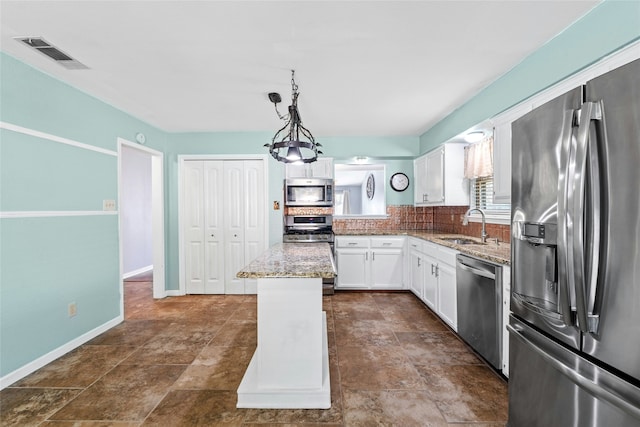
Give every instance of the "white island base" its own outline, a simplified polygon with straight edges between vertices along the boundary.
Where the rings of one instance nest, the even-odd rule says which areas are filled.
[[[258,317],[257,321],[258,335],[258,345],[237,392],[238,396],[237,408],[328,409],[331,405],[326,313],[322,311],[322,278],[288,278],[257,278],[258,293]]]

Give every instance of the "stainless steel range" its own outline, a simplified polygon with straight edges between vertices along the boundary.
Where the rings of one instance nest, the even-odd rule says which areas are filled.
[[[332,228],[332,215],[284,215],[284,227],[283,242],[288,243],[327,243],[330,245],[332,256],[334,252],[334,234]],[[334,286],[335,278],[323,279],[323,295],[330,295],[334,293]]]

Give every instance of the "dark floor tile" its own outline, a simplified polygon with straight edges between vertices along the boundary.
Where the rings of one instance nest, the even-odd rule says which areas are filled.
[[[430,398],[436,403],[448,422],[506,422],[508,414],[508,399],[506,382],[485,365],[472,365],[440,366],[436,365],[422,366],[417,365],[416,369],[425,380]]]
[[[444,332],[396,332],[395,334],[405,352],[412,362],[418,364],[443,364],[447,365],[466,364],[481,364],[483,363],[454,333],[448,331]]]
[[[211,340],[215,334],[214,332],[201,331],[194,331],[183,325],[172,330],[167,329],[153,338],[143,346],[139,348],[121,363],[126,364],[145,364],[149,365],[162,364],[190,364]]]
[[[12,386],[17,387],[46,387],[69,388],[86,388],[135,351],[136,347],[130,346],[103,346],[85,345],[63,356],[40,369]]]
[[[97,382],[91,386],[63,408],[49,418],[53,420],[107,420],[142,421],[158,403],[182,373],[186,367],[185,365],[119,365]]]
[[[398,341],[384,320],[355,320],[335,319],[335,328],[336,342],[338,346],[372,345],[373,346],[398,345]]]
[[[241,426],[247,410],[236,409],[237,393],[229,391],[205,390],[175,390],[168,393],[167,395],[146,419],[142,425],[147,426],[209,426],[220,425]]]
[[[139,346],[143,345],[169,325],[170,321],[156,320],[127,320],[125,321],[88,342],[89,345],[126,345]]]
[[[257,322],[250,320],[230,320],[223,325],[214,337],[211,343],[212,345],[221,346],[255,347],[257,344]]]
[[[39,427],[138,427],[142,423],[135,421],[136,422],[120,421],[60,421],[54,420],[52,421],[46,421],[40,424],[39,423]]]
[[[379,391],[345,390],[344,395],[344,416],[345,426],[421,426],[446,427],[447,423],[435,404],[424,391],[385,390]]]
[[[426,388],[423,380],[411,363],[400,363],[393,365],[387,365],[382,367],[373,363],[361,363],[345,362],[340,358],[339,363],[341,387],[345,390],[386,390],[390,389],[401,390],[417,390]]]
[[[256,348],[250,347],[207,346],[203,350],[193,362],[183,373],[173,387],[177,389],[193,389],[226,390],[236,391],[245,373]]]
[[[0,425],[5,426],[22,426],[37,425],[51,414],[66,404],[82,391],[78,389],[61,389],[39,388],[15,388],[9,387],[0,391]]]

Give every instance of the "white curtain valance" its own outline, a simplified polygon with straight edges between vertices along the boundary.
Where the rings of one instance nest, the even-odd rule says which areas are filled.
[[[465,179],[474,179],[493,176],[493,136],[488,136],[479,142],[465,147],[464,172]]]

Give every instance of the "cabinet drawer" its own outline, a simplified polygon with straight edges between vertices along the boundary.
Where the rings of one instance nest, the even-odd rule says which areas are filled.
[[[372,237],[371,240],[371,248],[404,248],[404,237]]]
[[[365,237],[344,237],[340,236],[336,238],[336,247],[341,248],[369,248],[369,238]]]
[[[438,257],[439,261],[447,264],[455,268],[456,266],[456,256],[459,252],[455,250],[441,247],[439,250]]]
[[[408,248],[410,251],[412,250],[420,252],[424,252],[423,247],[423,245],[424,241],[420,239],[414,238],[410,238],[408,244]]]
[[[427,255],[432,257],[433,258],[438,259],[439,257],[439,246],[433,243],[425,241],[423,245],[423,252]]]

